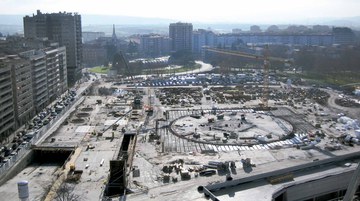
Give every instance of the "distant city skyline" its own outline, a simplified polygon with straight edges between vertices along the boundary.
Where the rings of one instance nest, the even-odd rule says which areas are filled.
[[[150,1],[140,0],[109,0],[105,1],[93,0],[78,0],[74,1],[68,0],[25,0],[21,1],[15,0],[0,0],[0,13],[3,14],[31,15],[39,9],[43,12],[76,12],[82,15],[88,15],[92,14],[99,15],[114,15],[140,17],[159,18],[188,22],[209,22],[248,23],[306,23],[315,19],[335,19],[360,16],[360,1],[356,0],[319,0],[315,1],[311,0],[294,1],[284,0],[253,0],[249,1],[239,0],[207,1],[199,0],[200,1],[186,0],[178,1],[154,0]]]

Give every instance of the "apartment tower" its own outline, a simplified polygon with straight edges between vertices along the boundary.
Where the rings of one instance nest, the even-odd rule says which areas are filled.
[[[75,82],[81,78],[82,60],[82,38],[81,19],[81,15],[74,13],[58,12],[60,13],[42,13],[38,10],[36,15],[30,16],[26,16],[23,18],[24,26],[24,34],[26,38],[42,38],[46,37],[51,41],[58,42],[60,46],[66,46],[67,72],[69,86],[72,86]]]
[[[183,51],[181,50],[191,51],[192,49],[192,39],[193,25],[190,23],[183,23],[180,22],[176,23],[171,23],[169,27],[169,36],[171,40],[171,44],[170,47],[172,52]]]

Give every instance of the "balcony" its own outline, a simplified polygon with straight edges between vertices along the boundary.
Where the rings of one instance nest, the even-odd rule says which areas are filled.
[[[1,126],[0,124],[0,133],[2,133],[7,130],[14,126],[15,125],[14,121],[15,123],[15,119],[13,117],[12,120],[8,121],[9,122],[4,121],[0,121],[2,124]]]
[[[4,122],[11,121],[15,118],[14,115],[13,111],[11,109],[10,111],[6,112],[8,113],[2,112],[2,115],[0,115],[0,122]]]
[[[11,90],[11,82],[3,82],[1,83],[0,84],[0,88],[2,91],[4,87],[9,86]]]
[[[0,109],[1,113],[0,114],[3,114],[6,113],[7,110],[11,111],[9,112],[13,111],[13,102],[11,101],[5,101],[7,102],[3,102],[0,107]],[[4,111],[1,111],[2,110]]]
[[[9,87],[1,89],[0,92],[0,96],[1,100],[0,98],[1,101],[4,97],[3,98],[4,95],[11,96],[12,96],[12,91],[10,85]]]
[[[10,74],[6,74],[8,75],[0,75],[0,81],[2,81],[6,79],[9,79],[10,81]]]

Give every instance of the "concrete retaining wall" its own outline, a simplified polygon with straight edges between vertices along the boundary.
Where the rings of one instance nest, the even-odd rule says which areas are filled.
[[[32,162],[34,157],[34,151],[32,150],[30,150],[26,153],[25,153],[23,157],[10,168],[6,173],[1,176],[0,181],[0,186],[4,184],[4,183],[18,174]]]
[[[248,177],[235,179],[234,180],[205,186],[209,191],[215,191],[220,189],[227,188],[238,185],[244,183],[268,178],[268,177],[286,174],[305,170],[311,168],[323,166],[330,164],[335,164],[342,161],[348,160],[357,159],[360,157],[360,153],[358,152],[353,152],[355,153],[346,154],[344,155],[317,161],[312,162],[292,167],[282,169],[269,172],[263,173]]]

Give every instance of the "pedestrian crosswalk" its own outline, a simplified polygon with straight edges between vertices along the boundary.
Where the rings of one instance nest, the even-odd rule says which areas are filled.
[[[188,139],[180,138],[174,135],[166,128],[162,128],[158,131],[161,137],[161,140],[164,145],[164,152],[176,152],[180,153],[195,152],[202,152],[211,151],[220,152],[243,151],[250,151],[263,150],[276,149],[288,147],[295,146],[303,142],[301,139],[307,134],[295,134],[294,138],[278,141],[276,141],[264,144],[244,145],[211,144],[204,142],[194,142]],[[202,112],[206,114],[213,112],[213,110],[209,109],[200,110],[186,109],[182,109],[178,110],[173,110],[169,111],[168,121],[172,121],[182,117],[187,116],[193,114],[199,114]],[[219,113],[224,112],[249,113],[265,113],[262,111],[255,111],[252,109],[219,109],[215,110]]]
[[[169,120],[171,121],[179,118],[182,117],[194,114],[199,114],[202,112],[206,114],[213,112],[213,110],[207,109],[201,110],[197,109],[197,110],[190,109],[188,109],[183,110],[173,110],[169,111]],[[255,113],[253,112],[260,113],[265,113],[262,111],[255,111],[252,109],[217,109],[216,112],[220,113],[224,112],[228,112],[245,113]]]
[[[161,137],[161,140],[164,145],[164,152],[190,153],[191,152],[200,152],[198,153],[209,151],[221,152],[242,151],[246,151],[267,150],[272,149],[285,148],[290,146],[294,146],[301,143],[301,138],[307,134],[296,134],[293,138],[280,141],[271,142],[266,144],[242,145],[225,145],[227,144],[222,145],[214,144],[199,142],[194,142],[190,140],[177,137],[167,130],[167,128],[162,128],[164,129],[159,129],[159,133]]]

